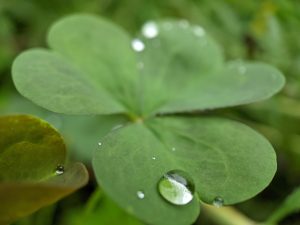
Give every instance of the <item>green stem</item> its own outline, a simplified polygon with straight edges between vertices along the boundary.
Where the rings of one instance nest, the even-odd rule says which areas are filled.
[[[103,194],[100,188],[97,188],[92,194],[88,201],[87,202],[85,208],[85,212],[86,214],[90,214],[97,206],[97,205],[102,197],[103,195]]]
[[[222,225],[264,225],[262,224],[252,220],[243,214],[232,207],[225,207],[217,208],[217,207],[202,203],[202,208],[204,212],[211,220],[217,224]]]

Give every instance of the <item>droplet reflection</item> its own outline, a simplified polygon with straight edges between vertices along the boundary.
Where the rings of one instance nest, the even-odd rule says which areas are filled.
[[[62,175],[63,174],[65,170],[63,165],[59,165],[56,167],[55,174],[58,175]]]

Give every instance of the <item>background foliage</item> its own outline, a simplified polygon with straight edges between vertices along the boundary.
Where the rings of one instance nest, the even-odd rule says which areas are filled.
[[[250,1],[230,0],[190,0],[186,1],[176,0],[157,1],[139,0],[118,1],[108,0],[92,0],[88,1],[80,0],[55,0],[51,1],[43,0],[0,0],[0,114],[17,113],[30,113],[44,118],[63,133],[69,146],[69,158],[84,160],[88,159],[85,149],[96,149],[99,138],[109,130],[118,125],[126,122],[125,118],[116,116],[113,120],[108,120],[104,117],[96,117],[90,118],[83,116],[76,120],[71,116],[64,116],[49,112],[36,106],[19,96],[14,89],[11,81],[10,70],[12,59],[21,51],[28,48],[38,46],[45,46],[45,34],[49,25],[62,16],[75,12],[92,12],[111,19],[135,35],[142,24],[148,20],[171,17],[182,18],[201,25],[223,46],[227,60],[239,58],[251,60],[256,59],[273,64],[283,71],[287,79],[287,84],[282,92],[273,99],[259,103],[227,110],[220,110],[214,113],[225,117],[237,119],[244,122],[262,133],[271,141],[277,152],[279,168],[277,174],[270,187],[255,198],[237,206],[244,213],[257,220],[263,220],[279,205],[284,197],[300,184],[300,122],[300,37],[300,2],[291,0],[254,0]],[[88,199],[95,186],[95,182],[92,178],[89,186],[54,206],[42,210],[18,223],[19,224],[88,224],[93,224],[96,219],[102,221],[96,224],[106,224],[113,214],[129,224],[140,224],[136,220],[128,217],[102,194],[98,194],[96,199],[100,199],[97,204],[93,204],[93,198]],[[298,215],[294,214],[280,222],[283,224],[296,224],[300,219]],[[201,214],[201,224],[209,224],[209,221],[205,222],[205,214]],[[93,212],[105,212],[99,217]],[[118,224],[118,220],[108,222],[112,224]],[[89,218],[82,222],[79,218]]]

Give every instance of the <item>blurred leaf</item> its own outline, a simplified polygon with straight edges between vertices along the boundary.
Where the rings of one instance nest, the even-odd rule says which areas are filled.
[[[121,113],[126,111],[130,114],[147,116],[152,113],[157,112],[165,113],[207,109],[239,105],[266,99],[280,90],[284,83],[284,79],[280,72],[271,66],[260,63],[230,63],[223,66],[223,58],[220,50],[215,42],[198,26],[190,27],[187,21],[169,21],[146,24],[143,29],[144,43],[137,39],[131,43],[141,45],[143,49],[137,50],[136,58],[130,46],[130,37],[120,28],[100,18],[86,15],[73,15],[65,18],[54,24],[49,33],[48,40],[50,46],[61,54],[58,54],[44,50],[31,50],[20,55],[16,60],[13,66],[13,76],[17,89],[26,97],[40,105],[53,111],[74,114],[98,114]]]
[[[84,209],[78,210],[73,211],[75,212],[70,213],[68,217],[67,222],[64,222],[65,224],[72,225],[118,225],[122,222],[122,225],[142,225],[143,223],[139,221],[134,217],[128,214],[114,203],[114,202],[104,195],[101,198],[94,209],[88,213]]]
[[[0,114],[30,114],[35,115],[45,120],[58,130],[63,136],[67,145],[70,154],[74,157],[89,164],[92,158],[92,153],[94,149],[98,148],[98,143],[100,139],[112,130],[120,128],[128,123],[128,119],[126,116],[117,114],[115,115],[91,116],[80,116],[64,115],[51,112],[40,107],[20,96],[9,92],[5,93],[6,97],[2,104],[4,108],[0,109]]]
[[[130,36],[120,27],[102,18],[91,15],[73,15],[62,19],[54,24],[51,28],[48,35],[48,42],[50,47],[61,54],[81,69],[86,77],[96,86],[100,87],[107,91],[113,98],[123,104],[128,111],[136,111],[136,102],[132,101],[136,98],[136,82],[138,78],[135,57],[130,45]]]
[[[65,172],[59,176],[56,173],[57,166],[65,164],[65,146],[62,138],[55,130],[46,123],[36,118],[29,116],[22,115],[18,116],[8,116],[0,117],[0,195],[2,206],[0,209],[0,224],[9,223],[19,218],[32,213],[42,207],[51,204],[76,190],[86,184],[88,177],[87,171],[83,165],[78,163],[69,166],[65,168]]]
[[[32,100],[39,105],[55,112],[73,114],[105,114],[123,112],[124,108],[117,102],[102,88],[84,73],[81,72],[78,68],[60,55],[56,53],[40,49],[35,49],[22,53],[14,62],[12,70],[14,82],[18,90],[26,97]]]
[[[196,197],[190,204],[182,206],[173,205],[163,200],[157,189],[158,182],[163,175],[172,170],[181,170],[187,172],[194,181],[197,193],[202,201],[212,204],[217,196],[222,198],[225,205],[232,204],[251,198],[266,187],[272,179],[276,170],[276,157],[272,146],[261,136],[246,126],[236,122],[215,118],[160,118],[147,121],[146,125],[140,124],[133,124],[111,133],[103,138],[101,147],[95,153],[93,164],[98,182],[112,199],[130,213],[135,215],[142,220],[151,224],[190,224],[196,219],[199,212],[199,204]],[[137,195],[138,190],[144,192],[145,196],[142,200]]]
[[[298,189],[295,189],[275,211],[276,212],[273,212],[271,216],[267,219],[266,224],[277,224],[283,219],[290,214],[298,212],[300,209],[300,188],[296,188]]]

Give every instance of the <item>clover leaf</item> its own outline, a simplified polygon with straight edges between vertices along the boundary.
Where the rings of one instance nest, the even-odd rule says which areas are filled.
[[[200,209],[199,200],[218,206],[232,204],[251,198],[265,188],[271,181],[276,170],[276,158],[274,150],[267,140],[245,125],[229,120],[212,117],[199,117],[189,118],[188,114],[177,115],[186,112],[241,105],[266,99],[278,92],[283,86],[285,81],[280,71],[266,63],[237,61],[226,62],[218,45],[200,26],[192,25],[185,21],[168,20],[145,23],[138,38],[132,38],[121,28],[105,19],[90,15],[79,14],[66,17],[54,24],[48,34],[48,43],[51,50],[41,49],[28,50],[17,57],[13,65],[13,79],[19,92],[37,104],[56,112],[71,114],[125,114],[133,121],[122,128],[110,132],[101,142],[101,146],[95,150],[93,165],[98,182],[112,199],[130,213],[151,224],[190,224],[197,218]],[[180,190],[194,197],[184,204],[179,206],[163,195],[167,193],[169,197],[178,197]],[[159,193],[158,186],[168,190]],[[180,176],[181,172],[186,173],[187,177]],[[166,179],[163,185],[159,185],[162,179]],[[173,171],[182,171],[177,174]]]
[[[42,207],[46,206],[55,202],[78,189],[87,183],[88,175],[84,166],[80,163],[74,163],[64,167],[66,154],[65,146],[62,137],[48,124],[34,117],[25,115],[17,115],[15,116],[6,116],[0,117],[0,196],[1,200],[0,215],[0,224],[5,224],[10,223],[19,218],[32,213]]]

